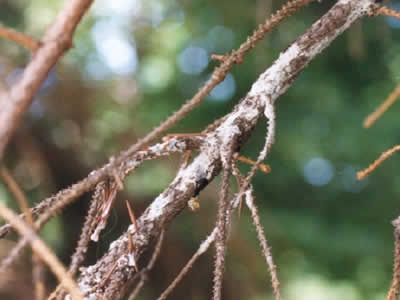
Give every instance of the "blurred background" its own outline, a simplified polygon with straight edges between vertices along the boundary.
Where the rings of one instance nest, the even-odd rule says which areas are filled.
[[[390,17],[366,18],[340,37],[302,73],[277,105],[277,140],[266,162],[273,168],[270,174],[258,173],[254,181],[260,214],[277,265],[284,299],[290,300],[339,299],[343,300],[384,299],[391,280],[393,245],[391,221],[400,214],[400,160],[394,156],[363,182],[356,181],[355,172],[366,167],[385,150],[399,143],[399,103],[395,104],[370,130],[362,129],[362,120],[381,103],[400,81],[400,21]],[[277,0],[230,1],[188,0],[97,0],[75,33],[74,46],[62,59],[44,82],[15,137],[7,149],[6,164],[31,201],[31,205],[85,177],[90,171],[108,161],[109,157],[128,147],[177,109],[201,87],[218,63],[209,59],[212,54],[224,54],[238,47],[255,28],[285,2]],[[200,106],[169,132],[199,132],[208,124],[227,113],[249,90],[251,85],[281,52],[336,2],[327,0],[322,3],[313,3],[282,24],[252,51],[203,102]],[[155,299],[180,271],[215,224],[216,204],[220,180],[219,177],[199,195],[201,209],[195,213],[186,210],[173,222],[167,234],[161,255],[146,287],[138,299]],[[269,277],[249,214],[245,207],[240,218],[236,217],[229,245],[224,290],[224,299],[273,299]],[[180,156],[170,157],[146,163],[127,179],[109,222],[98,243],[90,248],[88,263],[94,263],[108,248],[108,244],[128,228],[129,220],[123,201],[129,199],[138,216],[175,176]],[[62,0],[0,0],[0,23],[40,39],[63,5]],[[41,234],[67,265],[74,249],[86,211],[90,195],[86,195],[45,227]],[[209,299],[212,292],[213,248],[199,261],[169,299]],[[29,51],[8,41],[0,40],[0,77],[11,86],[19,77],[30,59]],[[0,299],[31,299],[29,258],[1,277]],[[261,123],[241,153],[254,159],[264,143],[265,123]],[[0,257],[6,255],[18,237],[10,234],[7,240],[0,241]],[[15,202],[5,186],[0,182],[0,200],[17,209]],[[400,11],[400,0],[386,4]],[[48,286],[52,289],[57,283],[49,273]],[[244,172],[249,166],[241,165]]]

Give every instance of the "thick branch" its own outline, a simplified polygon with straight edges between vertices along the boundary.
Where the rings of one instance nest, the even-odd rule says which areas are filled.
[[[47,31],[42,41],[41,47],[37,51],[32,60],[26,68],[21,79],[12,87],[9,93],[5,95],[1,95],[0,102],[0,160],[1,160],[5,149],[11,137],[17,128],[23,115],[30,105],[35,94],[41,84],[45,79],[51,68],[55,65],[58,60],[72,45],[72,37],[77,25],[91,4],[93,0],[69,0],[58,16],[55,22]]]
[[[195,195],[217,175],[221,168],[221,157],[226,157],[226,153],[222,153],[230,141],[238,141],[233,147],[237,150],[242,143],[244,143],[252,131],[259,118],[263,115],[266,102],[272,103],[290,87],[297,75],[306,67],[308,63],[356,20],[369,13],[375,8],[375,3],[371,0],[340,0],[337,4],[284,52],[266,72],[262,74],[252,87],[250,92],[241,103],[236,106],[234,110],[215,131],[208,133],[203,144],[202,151],[190,165],[180,171],[175,179],[163,193],[157,197],[138,220],[139,231],[135,233],[132,226],[127,230],[132,234],[135,241],[136,250],[135,257],[138,258],[148,246],[151,240],[167,227],[177,214],[184,209],[188,200]],[[132,278],[135,272],[135,268],[129,264],[128,247],[128,238],[126,233],[110,245],[109,251],[94,265],[84,269],[79,279],[80,287],[89,299],[97,293],[108,299],[121,299],[124,284]],[[101,281],[107,274],[113,282],[119,282],[121,286],[109,289],[105,286],[101,286]],[[116,266],[111,275],[108,274],[112,266]]]

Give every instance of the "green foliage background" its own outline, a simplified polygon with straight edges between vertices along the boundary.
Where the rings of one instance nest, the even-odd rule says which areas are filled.
[[[267,235],[277,264],[285,299],[383,299],[391,278],[393,243],[391,221],[400,214],[398,197],[400,192],[399,159],[394,157],[363,182],[356,182],[355,172],[365,167],[382,152],[399,142],[399,104],[395,104],[370,130],[362,129],[362,121],[391,91],[400,80],[400,22],[382,17],[363,19],[340,37],[301,74],[287,93],[279,99],[277,107],[277,140],[267,161],[272,167],[272,174],[256,174],[255,183],[258,203]],[[79,27],[74,40],[74,46],[52,72],[36,98],[7,154],[7,164],[34,203],[84,177],[92,170],[148,132],[189,99],[209,76],[217,62],[204,60],[204,55],[223,54],[239,46],[264,18],[282,5],[282,1],[133,0],[111,1],[96,2]],[[191,114],[170,132],[199,132],[208,124],[228,112],[249,89],[256,79],[291,42],[333,5],[334,0],[311,5],[285,22],[254,49],[243,63],[232,70],[235,89],[223,100],[211,95]],[[171,226],[159,263],[151,275],[151,281],[139,299],[154,299],[178,273],[215,222],[215,204],[219,180],[200,193],[201,209],[198,213],[184,212]],[[248,211],[244,209],[242,217],[236,220],[229,247],[225,291],[225,299],[272,299],[267,270],[263,262]],[[91,247],[89,262],[94,262],[129,223],[122,200],[130,199],[138,215],[166,187],[175,174],[180,157],[172,157],[160,161],[147,163],[127,180],[111,221],[99,244]],[[64,3],[60,0],[52,1],[0,0],[0,23],[40,38]],[[88,196],[85,196],[43,230],[43,235],[67,263],[74,247],[87,207]],[[213,251],[204,256],[170,299],[208,299],[211,293]],[[26,50],[5,40],[0,40],[0,75],[11,84],[31,58]],[[310,169],[318,180],[331,171],[332,178],[321,185],[312,185],[305,175],[305,166],[314,158],[323,158],[324,168]],[[264,139],[265,124],[260,124],[243,153],[255,159]],[[190,46],[198,52],[190,52],[183,64],[196,67],[201,64],[201,72],[190,74],[184,72],[179,61]],[[5,187],[0,184],[0,200],[16,207]],[[113,66],[108,59],[132,57],[126,65]],[[400,3],[393,0],[392,6],[399,9]],[[118,41],[127,47],[122,53]]]

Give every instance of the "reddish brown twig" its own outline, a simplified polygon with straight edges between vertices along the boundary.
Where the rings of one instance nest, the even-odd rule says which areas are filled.
[[[383,6],[378,9],[376,13],[379,14],[388,16],[400,19],[400,12],[395,10],[390,9],[387,7]]]
[[[400,145],[398,145],[388,150],[381,154],[381,156],[376,160],[367,168],[364,170],[357,172],[357,176],[358,180],[362,180],[363,179],[371,173],[384,161],[395,153],[395,152],[400,151]]]
[[[30,36],[19,32],[13,29],[8,28],[1,25],[0,26],[0,37],[14,42],[26,48],[32,52],[34,52],[40,47],[41,43]]]
[[[385,101],[371,114],[366,118],[363,124],[364,127],[367,128],[371,127],[382,114],[399,98],[400,94],[400,84],[396,86],[396,87]]]

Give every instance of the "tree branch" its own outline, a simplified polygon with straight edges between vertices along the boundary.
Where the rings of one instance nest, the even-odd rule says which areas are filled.
[[[66,2],[65,7],[62,9],[53,25],[50,26],[41,42],[41,45],[24,71],[21,79],[13,86],[8,94],[0,95],[0,161],[2,158],[6,147],[10,139],[16,130],[25,112],[31,103],[36,92],[44,80],[51,69],[59,59],[72,45],[72,36],[79,22],[93,1],[94,0],[71,0]]]
[[[124,234],[110,245],[109,251],[94,265],[84,268],[79,279],[79,286],[89,299],[99,294],[108,299],[121,299],[124,284],[130,280],[136,272],[134,266],[129,265],[128,246],[128,234],[132,234],[136,248],[135,258],[139,257],[147,248],[152,239],[168,227],[169,223],[185,208],[188,200],[195,195],[203,188],[221,171],[221,157],[226,157],[226,153],[222,153],[220,149],[226,149],[229,142],[238,141],[232,146],[235,151],[247,140],[259,118],[263,115],[266,103],[273,104],[290,86],[300,72],[306,67],[308,63],[354,22],[367,14],[372,14],[376,7],[376,3],[371,0],[340,0],[304,34],[285,51],[280,56],[270,68],[264,72],[254,84],[248,94],[216,129],[206,135],[202,150],[190,165],[180,171],[174,180],[164,192],[156,198],[139,219],[138,224],[139,230],[135,233],[132,224],[128,229],[128,233]],[[109,276],[111,281],[121,284],[110,289],[100,286],[99,279]],[[110,268],[115,265],[111,275],[109,274]]]

